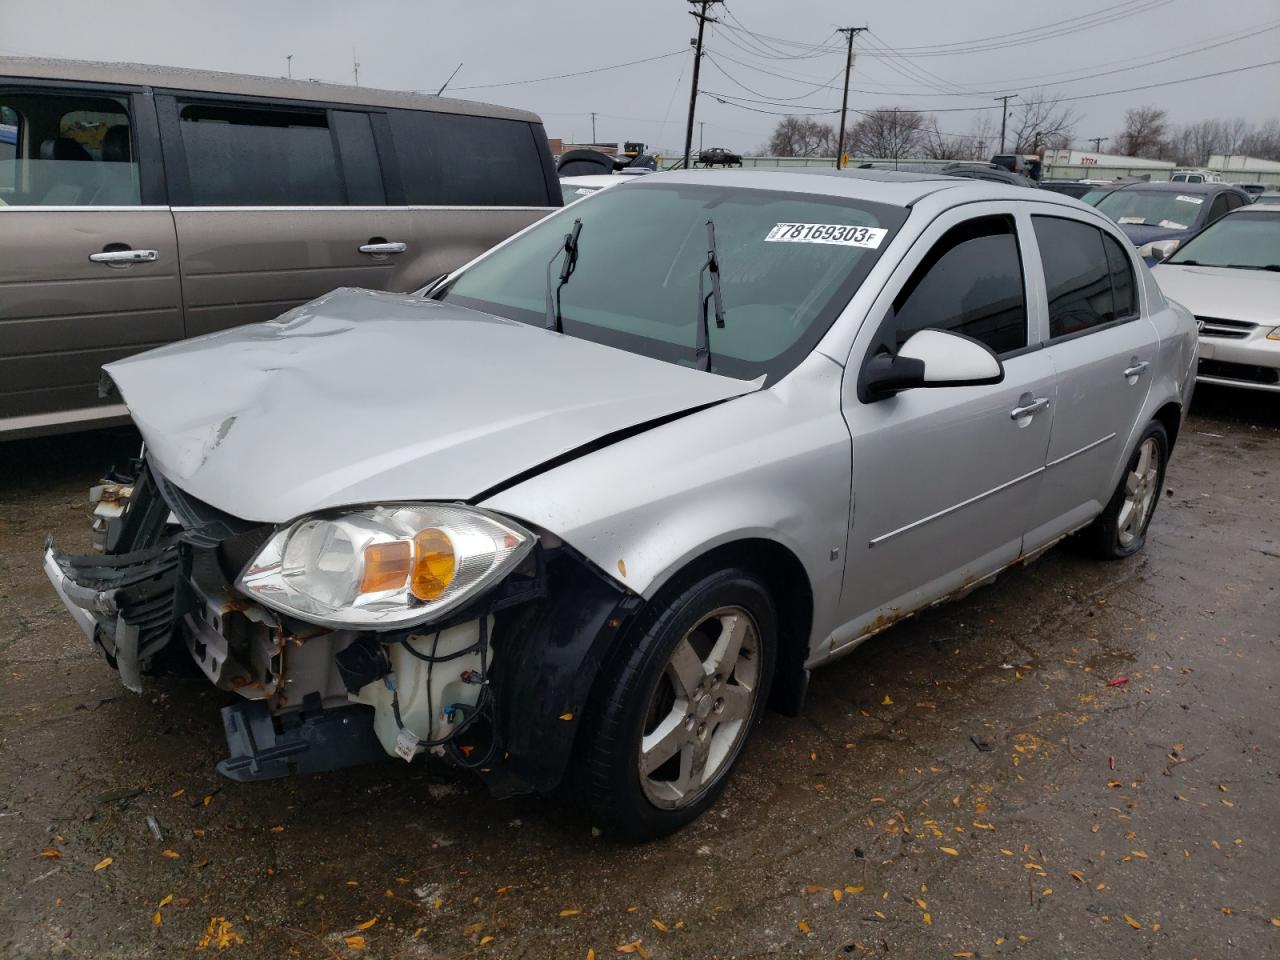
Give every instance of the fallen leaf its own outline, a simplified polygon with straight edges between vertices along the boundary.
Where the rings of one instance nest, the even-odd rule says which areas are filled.
[[[1121,676],[1107,682],[1106,687],[1117,687],[1125,685],[1129,682],[1129,678],[1126,676]]]
[[[814,884],[810,884],[805,887],[803,892],[807,894],[813,894],[822,892],[825,888],[820,885]]]
[[[952,856],[958,856],[959,852],[956,848],[948,847],[941,847],[940,850],[945,854]]]
[[[1014,851],[1010,850],[1006,848],[999,848],[1002,855],[1010,857],[1014,856]]]
[[[501,886],[496,889],[496,893],[500,895],[505,894],[511,890],[513,887],[513,885],[507,885]]]
[[[95,872],[103,870],[112,865],[113,861],[113,857],[106,857],[96,864],[93,869]]]
[[[1053,888],[1044,888],[1042,891],[1042,896],[1047,897],[1053,894]]]
[[[186,793],[185,788],[180,788],[175,789],[171,794],[171,799],[175,799],[181,797]]]
[[[1086,880],[1085,879],[1083,872],[1079,870],[1071,870],[1068,874],[1078,881],[1082,883]]]
[[[860,885],[856,886],[852,885],[846,885],[844,889],[846,893],[853,894],[859,894],[864,891],[865,887]]]
[[[922,921],[927,925],[932,925],[932,918],[930,912],[925,912],[922,916]]]
[[[616,952],[625,954],[636,953],[645,958],[647,955],[643,949],[641,940],[637,939],[621,945],[615,948]]]
[[[192,835],[198,838],[202,838],[206,836],[207,830],[203,828],[192,828]]]
[[[480,939],[479,944],[481,947],[493,941],[494,937],[491,935],[486,935]]]
[[[484,925],[480,922],[476,922],[465,927],[463,931],[465,936],[472,936],[480,932]]]
[[[168,894],[160,901],[157,906],[161,908],[165,907],[173,903],[174,899],[173,894]]]
[[[832,892],[832,896],[835,902],[839,903],[842,899],[843,893],[839,888],[836,888],[831,891]]]
[[[983,822],[973,821],[973,826],[978,829],[985,830],[995,830],[994,824]]]
[[[62,855],[61,852],[54,848],[50,847],[41,851],[39,855],[42,857],[50,859],[60,859]]]
[[[270,828],[270,832],[277,833],[282,833],[285,829],[283,825],[275,825]]]
[[[810,932],[810,927],[808,923],[803,920],[797,921],[797,925],[802,934],[807,936]]]
[[[357,925],[355,929],[359,931],[365,931],[370,929],[377,924],[379,918],[376,916]]]
[[[893,702],[890,696],[886,694],[882,701],[882,705],[892,705]]]
[[[203,797],[201,802],[204,806],[208,806],[212,803],[213,799],[213,794],[208,794]]]
[[[166,849],[162,851],[162,856],[171,859],[179,859],[181,855],[177,851],[170,849]]]
[[[669,932],[669,927],[659,919],[655,918],[651,918],[652,925],[661,932]]]
[[[962,958],[962,960],[972,960],[976,955],[971,951],[958,951],[952,954],[952,958]]]
[[[567,712],[560,715],[559,719],[563,721],[570,721],[574,718],[574,714],[571,712]]]
[[[233,945],[243,945],[243,939],[233,928],[231,921],[221,916],[212,916],[204,933],[199,939],[196,946],[197,950],[204,950],[211,946],[221,951]],[[358,938],[361,942],[363,948],[363,938]]]
[[[1138,857],[1142,859],[1149,859],[1148,855],[1144,851],[1136,850],[1131,851],[1132,855]]]
[[[366,949],[366,938],[360,935],[349,935],[343,937],[343,941],[348,948],[358,951]]]
[[[559,916],[564,917],[574,916],[580,914],[581,910],[574,908],[567,908],[559,911]]]
[[[151,920],[152,925],[157,928],[161,927],[163,923],[162,915],[158,909],[153,914]]]
[[[596,954],[593,948],[588,948],[585,960],[596,960]]]
[[[1143,928],[1142,924],[1126,913],[1121,915],[1126,923],[1134,929],[1141,929]]]

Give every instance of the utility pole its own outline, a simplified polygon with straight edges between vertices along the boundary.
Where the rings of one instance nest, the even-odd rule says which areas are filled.
[[[699,151],[703,151],[704,133],[705,121],[699,121]]]
[[[290,55],[286,55],[287,73],[287,78],[291,79],[292,75],[291,68],[291,62],[293,58],[293,54],[288,54]]]
[[[590,114],[592,126],[592,143],[596,144],[596,123],[597,113],[593,111]]]
[[[1097,137],[1093,138],[1088,138],[1089,142],[1094,143],[1094,152],[1099,153],[1101,152],[1101,143],[1109,139],[1108,137]]]
[[[846,119],[848,103],[849,83],[854,60],[853,41],[856,35],[869,28],[865,26],[860,28],[854,27],[839,28],[839,32],[844,33],[847,39],[847,55],[839,134],[836,149],[835,165],[838,170],[842,167],[846,126]]]
[[[1006,95],[993,98],[993,100],[1002,101],[1002,112],[1001,142],[1000,153],[1004,154],[1005,149],[1008,100],[1016,97],[1019,95]]]
[[[703,51],[703,41],[705,24],[719,22],[716,18],[708,16],[707,11],[711,5],[721,0],[687,0],[692,5],[700,7],[698,11],[689,11],[698,22],[698,30],[696,40],[691,40],[691,45],[695,46],[695,59],[692,77],[692,82],[684,151],[684,168],[688,169],[691,165],[690,160],[701,59]]]
[[[352,49],[353,63],[353,73],[354,85],[358,87],[359,85],[359,72],[360,64],[356,58],[356,49],[354,45]]]

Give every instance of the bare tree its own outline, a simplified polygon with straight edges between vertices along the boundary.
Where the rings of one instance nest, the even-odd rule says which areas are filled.
[[[1009,125],[1013,152],[1023,154],[1037,152],[1040,148],[1061,149],[1069,147],[1080,116],[1073,107],[1061,103],[1049,92],[1041,90],[1023,96],[1012,110]]]
[[[765,149],[768,155],[782,157],[808,157],[828,155],[835,137],[831,126],[817,121],[811,118],[790,116],[779,121],[775,128]]]
[[[1221,121],[1214,119],[1208,119],[1187,125],[1180,130],[1174,142],[1185,149],[1174,150],[1172,159],[1181,164],[1193,166],[1202,166],[1207,164],[1212,154],[1221,152],[1223,133]]]
[[[1220,150],[1214,152],[1224,153],[1228,155],[1236,155],[1244,153],[1244,146],[1249,135],[1252,131],[1252,125],[1243,118],[1239,117],[1221,121],[1221,137]]]
[[[849,145],[858,153],[872,158],[897,159],[910,156],[922,149],[926,139],[925,130],[926,123],[924,115],[916,111],[890,107],[881,108],[865,113],[860,121],[852,129]]]
[[[941,132],[936,116],[931,118],[922,132],[921,152],[925,159],[944,160],[971,159],[971,141],[964,135],[948,134]]]
[[[1280,118],[1271,118],[1248,134],[1241,145],[1241,152],[1247,155],[1272,160],[1280,160]]]
[[[1153,106],[1143,106],[1128,109],[1125,113],[1123,129],[1115,138],[1122,154],[1128,156],[1150,158],[1158,158],[1164,152],[1165,140],[1168,128],[1166,111]]]

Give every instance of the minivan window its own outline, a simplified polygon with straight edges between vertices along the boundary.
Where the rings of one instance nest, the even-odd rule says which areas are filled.
[[[810,351],[855,291],[908,214],[904,207],[785,192],[653,182],[655,178],[639,178],[591,195],[538,224],[461,273],[451,285],[435,295],[439,299],[537,326],[545,325],[549,270],[555,280],[566,234],[580,218],[577,267],[559,293],[564,333],[670,362],[693,366],[701,306],[698,283],[708,260],[707,220],[713,221],[726,325],[708,322],[713,372],[740,378],[783,376]]]
[[[932,248],[894,300],[891,315],[898,348],[913,334],[924,328],[944,329],[977,339],[1001,355],[1027,346],[1027,318],[1024,280],[1014,225],[1010,217],[997,216],[974,219],[951,228]]]
[[[190,186],[189,203],[199,206],[335,206],[347,203],[336,150],[324,110],[263,109],[256,106],[189,103],[181,106],[179,126]]]
[[[1126,257],[1114,251],[1109,256],[1105,241],[1116,242],[1095,227],[1069,219],[1037,215],[1032,218],[1043,267],[1049,304],[1050,338],[1054,339],[1081,332],[1133,313],[1132,292],[1133,282]],[[1113,277],[1116,273],[1122,278],[1118,290],[1113,290]],[[1117,298],[1121,309],[1116,311]]]
[[[542,129],[517,120],[420,111],[390,110],[390,127],[408,205],[547,206],[550,200],[541,154],[545,147],[534,134]]]
[[[10,205],[71,206],[137,205],[140,201],[138,168],[134,150],[134,135],[126,97],[10,90],[0,92],[0,201]]]

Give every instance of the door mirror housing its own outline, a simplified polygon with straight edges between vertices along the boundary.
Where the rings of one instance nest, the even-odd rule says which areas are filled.
[[[925,387],[952,387],[1000,383],[1004,377],[1003,365],[996,355],[983,343],[967,336],[937,329],[923,329],[912,335],[896,355],[879,354],[869,359],[865,372],[864,384],[870,400],[882,399],[904,390]]]

